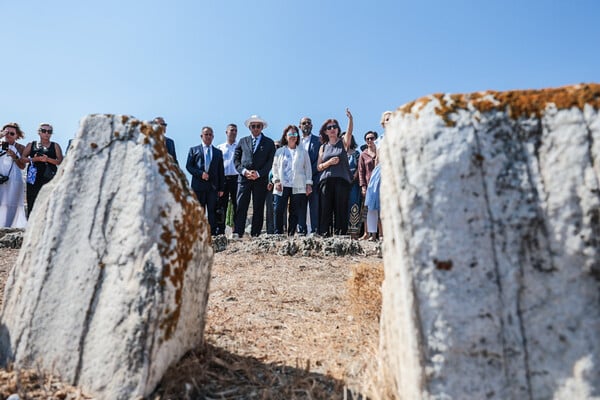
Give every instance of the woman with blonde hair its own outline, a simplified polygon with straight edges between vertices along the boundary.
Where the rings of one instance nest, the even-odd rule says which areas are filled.
[[[20,159],[23,152],[24,146],[15,141],[24,138],[24,134],[17,123],[12,122],[3,126],[0,135],[3,139],[0,154],[0,224],[2,227],[25,228],[27,221],[24,208],[24,184],[21,170],[25,167],[25,163]]]
[[[51,136],[53,133],[53,127],[48,123],[40,123],[38,133],[40,137],[40,141],[34,141],[28,144],[25,149],[22,156],[23,161],[30,162],[28,169],[28,176],[33,175],[29,173],[34,165],[36,170],[35,177],[32,181],[27,183],[27,194],[28,216],[30,215],[39,192],[43,186],[52,180],[57,170],[58,165],[60,165],[63,159],[62,150],[59,144],[54,142],[50,141]]]

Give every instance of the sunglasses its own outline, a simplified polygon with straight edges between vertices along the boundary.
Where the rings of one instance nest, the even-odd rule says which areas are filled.
[[[368,137],[364,139],[367,141],[374,141],[375,139],[375,137]]]
[[[312,125],[311,121],[305,121],[300,124],[302,125]]]
[[[326,130],[328,130],[337,129],[338,127],[338,125],[328,125],[327,127],[326,125]]]
[[[51,129],[47,129],[41,128],[40,131],[41,133],[45,133],[52,134],[53,132],[53,130]]]
[[[161,123],[160,125],[164,127],[167,127],[167,123]]]
[[[6,135],[13,136],[17,135],[16,134],[16,132],[6,132]]]
[[[288,135],[286,136],[291,137],[296,137],[300,135],[296,132],[290,132],[286,134]]]
[[[258,129],[262,128],[262,124],[251,124],[250,127],[252,129]]]

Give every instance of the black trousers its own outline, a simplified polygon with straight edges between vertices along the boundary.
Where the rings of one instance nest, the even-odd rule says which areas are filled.
[[[259,236],[261,232],[264,221],[264,208],[268,182],[267,177],[262,177],[256,180],[249,180],[244,178],[238,183],[237,204],[237,214],[235,218],[235,227],[234,232],[243,237],[249,205],[251,198],[253,205],[253,212],[251,228],[251,236]]]
[[[229,201],[231,200],[232,204],[233,216],[233,221],[235,221],[235,217],[237,212],[237,199],[238,175],[226,175],[225,178],[225,184],[223,196],[218,199],[217,207],[222,209],[226,216]],[[218,230],[218,234],[225,234],[225,221],[222,222],[217,224]]]
[[[320,199],[321,208],[320,213],[321,217],[319,227],[319,234],[323,236],[329,236],[331,233],[331,228],[333,225],[333,233],[337,235],[346,235],[348,228],[348,201],[351,184],[341,178],[328,178],[319,183]]]
[[[216,208],[218,195],[217,191],[213,190],[209,190],[207,191],[194,191],[198,200],[203,207],[207,210],[208,220],[209,224],[211,228],[211,235],[215,235],[218,234],[218,230],[216,222]]]

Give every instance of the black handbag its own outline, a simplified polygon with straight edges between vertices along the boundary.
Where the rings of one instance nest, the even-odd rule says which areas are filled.
[[[0,184],[4,184],[5,183],[9,180],[9,176],[11,172],[14,165],[14,161],[13,161],[9,170],[8,175],[4,175],[0,174]]]
[[[54,167],[50,164],[46,163],[44,170],[43,177],[46,180],[52,180],[56,173],[56,167]]]

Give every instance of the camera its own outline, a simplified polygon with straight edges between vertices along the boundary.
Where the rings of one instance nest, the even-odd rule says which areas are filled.
[[[9,146],[9,143],[7,142],[2,142],[2,150],[8,150]]]

